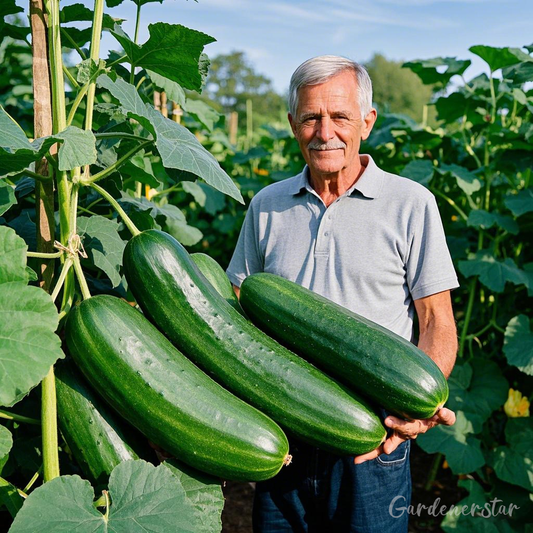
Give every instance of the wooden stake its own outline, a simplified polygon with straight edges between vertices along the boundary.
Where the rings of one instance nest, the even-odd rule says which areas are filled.
[[[238,125],[238,114],[236,111],[232,111],[230,116],[229,127],[229,139],[231,144],[236,145],[237,141]]]
[[[34,116],[34,138],[52,135],[52,118],[51,85],[48,64],[47,23],[43,0],[30,0],[30,21],[32,38],[33,58],[32,68],[33,72]],[[55,229],[53,180],[42,181],[35,179],[36,203],[37,251],[51,253],[55,251],[53,246]],[[40,267],[40,285],[49,293],[54,271],[54,260],[42,260]],[[49,172],[47,160],[44,158],[36,163],[36,173],[47,177]]]
[[[181,123],[181,118],[183,114],[183,110],[181,108],[177,103],[173,102],[172,103],[172,120],[178,123]]]
[[[166,94],[167,93],[163,91],[160,95],[161,101],[161,112],[163,116],[168,118],[167,96]]]

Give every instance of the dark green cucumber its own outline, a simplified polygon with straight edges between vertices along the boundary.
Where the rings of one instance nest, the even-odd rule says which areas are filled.
[[[261,273],[248,276],[241,286],[240,301],[249,318],[259,327],[285,345],[389,411],[411,419],[427,418],[432,416],[448,399],[448,385],[445,377],[433,360],[411,343],[392,332],[293,282],[269,273]]]
[[[66,340],[68,348],[78,366],[95,389],[120,414],[153,442],[193,467],[224,479],[243,480],[265,480],[275,475],[287,459],[288,445],[286,437],[277,424],[221,387],[186,358],[139,312],[124,301],[112,296],[102,295],[87,299],[71,311],[66,326]]]
[[[155,458],[155,454],[148,444],[147,439],[124,421],[98,396],[71,362],[64,361],[55,366],[57,406],[58,421],[61,432],[83,474],[94,484],[107,486],[107,482],[113,468],[123,461],[130,460]]]
[[[212,375],[225,387],[270,416],[293,434],[314,445],[341,454],[360,454],[376,448],[385,437],[385,430],[379,418],[369,406],[346,388],[276,342],[255,327],[222,298],[199,271],[187,251],[170,235],[156,230],[148,230],[132,238],[125,248],[123,263],[128,284],[142,309],[170,340],[194,361]]]
[[[224,299],[238,311],[243,315],[243,312],[231,283],[225,272],[215,259],[204,253],[192,253],[191,257],[201,272]]]

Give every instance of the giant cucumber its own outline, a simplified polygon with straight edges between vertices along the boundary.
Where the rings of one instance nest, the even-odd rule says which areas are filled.
[[[69,351],[84,374],[99,394],[125,418],[153,442],[195,468],[226,479],[241,480],[263,480],[275,475],[287,459],[288,442],[280,427],[266,416],[222,388],[186,358],[137,310],[124,301],[112,296],[100,295],[85,300],[70,312],[66,327],[66,340]]]
[[[123,262],[124,270],[129,286],[142,309],[176,346],[224,386],[270,416],[293,434],[314,445],[339,454],[361,454],[376,448],[385,437],[385,430],[379,418],[369,405],[346,388],[282,346],[255,327],[222,298],[200,273],[187,251],[171,236],[158,230],[148,230],[132,238],[125,248]]]
[[[446,402],[448,395],[448,385],[445,377],[433,360],[410,342],[379,325],[293,282],[273,274],[259,273],[246,278],[241,287],[240,300],[246,313],[255,324],[283,344],[391,412],[413,419],[430,417]]]

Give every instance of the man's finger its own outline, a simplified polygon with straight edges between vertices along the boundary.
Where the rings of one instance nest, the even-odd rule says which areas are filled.
[[[371,460],[375,458],[382,453],[383,447],[383,445],[382,445],[368,453],[356,456],[355,456],[354,460],[354,464],[359,464],[369,460]]]
[[[388,454],[392,453],[400,444],[407,439],[401,437],[400,435],[393,431],[393,434],[384,442],[383,447],[383,453]]]
[[[456,420],[456,416],[454,412],[454,411],[451,410],[443,407],[437,412],[436,416],[438,416],[438,423],[450,426],[454,424]]]

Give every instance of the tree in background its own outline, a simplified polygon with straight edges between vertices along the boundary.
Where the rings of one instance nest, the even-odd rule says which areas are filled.
[[[406,114],[418,122],[422,122],[424,106],[429,103],[432,95],[432,87],[422,83],[418,76],[408,69],[402,68],[403,61],[392,61],[377,52],[365,66],[373,82],[373,100],[379,107],[378,111]]]
[[[218,104],[219,110],[227,114],[233,111],[238,112],[240,116],[244,117],[247,109],[247,100],[251,101],[253,112],[253,123],[254,129],[265,123],[279,122],[286,113],[286,105],[283,97],[276,93],[269,78],[256,72],[243,51],[234,51],[228,54],[222,54],[212,58],[205,91],[206,96],[212,101]]]

